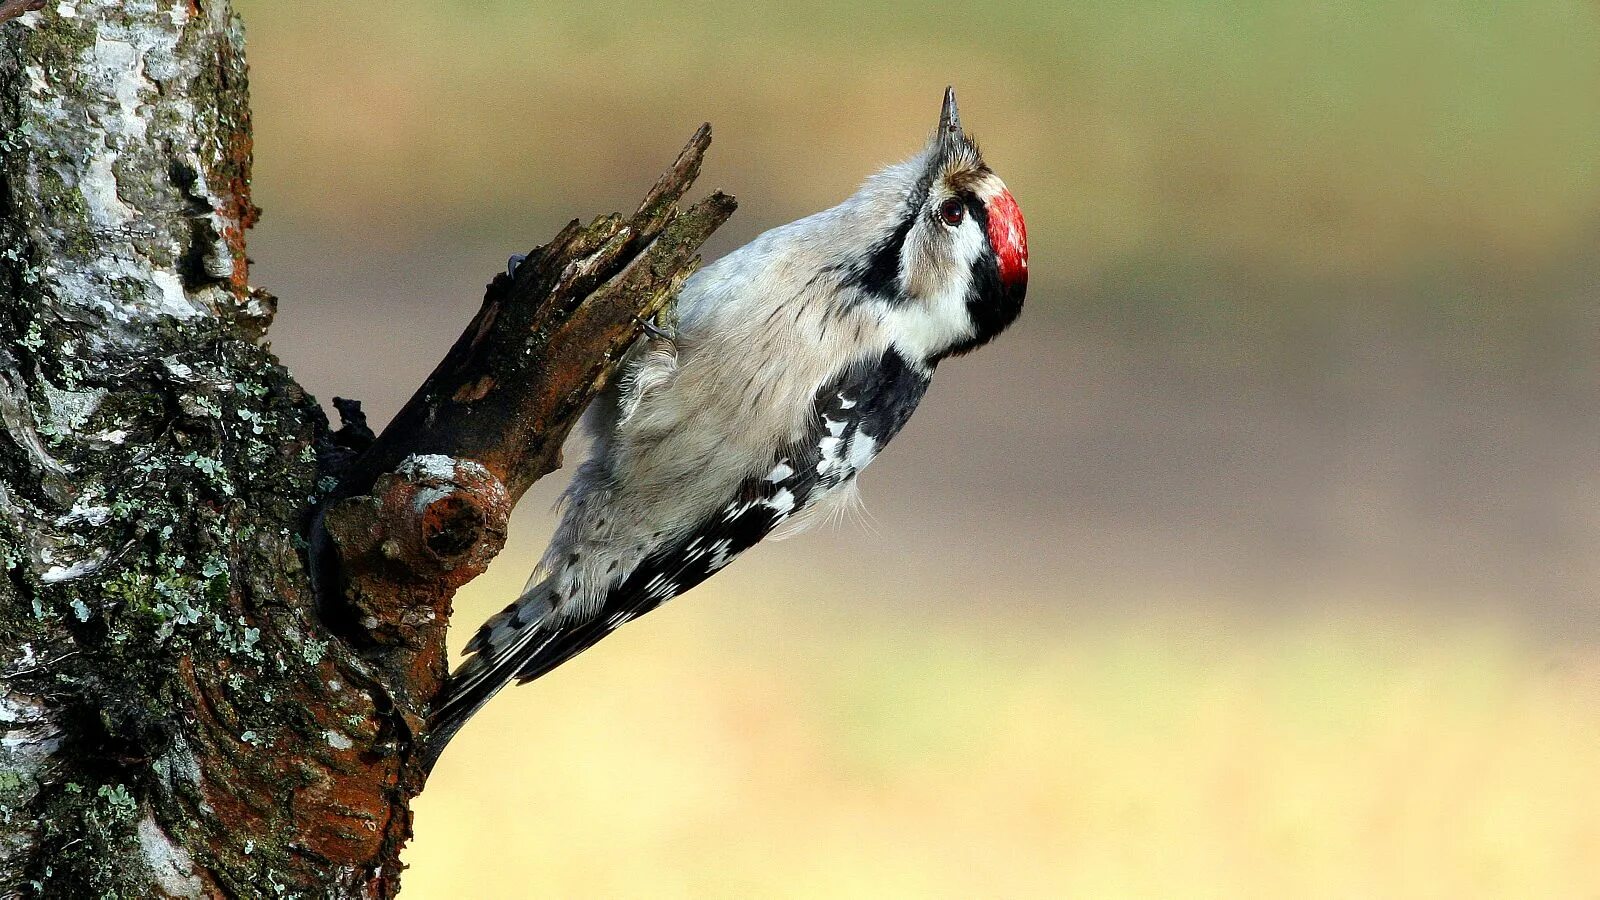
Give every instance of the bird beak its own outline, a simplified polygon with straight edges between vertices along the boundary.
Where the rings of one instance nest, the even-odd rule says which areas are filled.
[[[938,132],[941,138],[947,136],[959,136],[962,131],[956,99],[953,86],[948,86],[945,92],[939,121]]]

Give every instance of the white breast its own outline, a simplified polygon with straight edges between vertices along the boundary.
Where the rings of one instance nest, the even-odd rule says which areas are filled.
[[[571,604],[575,616],[597,607],[609,586],[623,578],[657,546],[677,539],[728,503],[742,481],[769,471],[776,452],[803,433],[813,410],[813,398],[845,365],[864,356],[877,357],[890,345],[883,311],[870,303],[841,308],[834,286],[810,277],[820,268],[804,235],[825,225],[816,216],[772,231],[691,277],[680,296],[676,367],[655,356],[653,367],[631,373],[649,383],[631,410],[617,408],[623,402],[618,391],[597,399],[590,426],[596,429],[595,454],[582,466],[567,494],[565,514],[540,569],[557,574],[558,594],[577,602]],[[653,365],[647,352],[637,350],[630,366]]]

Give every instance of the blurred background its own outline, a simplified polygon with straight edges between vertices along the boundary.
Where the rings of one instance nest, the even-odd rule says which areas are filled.
[[[1584,2],[927,2],[433,3],[393,0],[302,5],[236,0],[249,28],[257,138],[255,281],[283,297],[272,345],[311,392],[360,398],[381,426],[460,333],[506,256],[545,241],[567,220],[631,207],[703,119],[717,129],[701,186],[734,192],[742,206],[708,255],[844,198],[867,173],[920,147],[946,83],[1029,219],[1032,282],[1025,318],[992,349],[947,364],[917,417],[862,481],[872,520],[761,547],[717,578],[536,684],[504,694],[461,735],[418,804],[408,897],[1594,897],[1600,894],[1600,312],[1600,4]],[[516,593],[549,534],[560,472],[523,502],[508,551],[458,598],[454,646]]]

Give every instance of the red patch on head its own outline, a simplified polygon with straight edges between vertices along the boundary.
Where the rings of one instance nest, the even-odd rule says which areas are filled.
[[[1009,190],[1003,190],[988,203],[988,237],[997,258],[1000,280],[1008,287],[1025,286],[1027,281],[1027,239],[1025,223],[1019,207]]]

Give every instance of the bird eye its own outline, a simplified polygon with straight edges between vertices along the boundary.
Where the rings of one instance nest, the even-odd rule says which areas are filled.
[[[963,201],[956,197],[951,197],[944,200],[940,205],[938,211],[940,218],[947,226],[954,227],[959,225],[963,220],[965,212]]]

